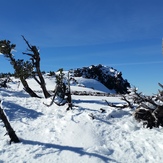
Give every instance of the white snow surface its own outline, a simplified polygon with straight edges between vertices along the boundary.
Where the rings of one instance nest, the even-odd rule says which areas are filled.
[[[98,92],[96,91],[100,92],[111,93],[115,94],[115,91],[114,90],[110,90],[105,86],[101,83],[94,79],[86,79],[82,77],[74,77],[74,79],[78,82],[78,86],[82,87],[84,87],[79,89],[83,91],[85,90],[86,91],[90,90],[88,91],[94,92]],[[71,89],[73,90],[77,90],[75,89],[77,88],[72,85]],[[83,88],[86,87],[86,89]]]
[[[54,104],[48,108],[42,103],[49,103],[52,99],[38,98],[32,98],[23,90],[21,84],[18,89],[18,79],[14,79],[10,84],[10,88],[4,89],[0,87],[0,99],[3,100],[2,106],[14,130],[21,141],[20,143],[15,143],[9,144],[9,137],[5,136],[6,130],[3,126],[3,122],[0,122],[0,163],[71,163],[147,163],[162,163],[163,157],[162,150],[163,152],[163,127],[150,129],[143,128],[141,123],[138,123],[132,116],[133,110],[129,108],[119,110],[116,108],[109,107],[104,100],[119,104],[125,103],[118,97],[96,96],[82,96],[72,95],[72,100],[74,105],[73,110],[66,111],[67,105],[63,106],[58,106]],[[50,77],[46,77],[47,86],[49,90],[53,90],[55,87],[55,83],[54,79]],[[39,86],[31,79],[28,79],[30,84],[36,91],[40,90]],[[73,90],[81,90],[81,86],[73,85]],[[87,79],[82,79],[80,84],[85,84]],[[105,113],[101,113],[100,108],[105,109]],[[90,91],[90,88],[84,87],[84,89]],[[95,88],[99,91],[101,88]],[[90,115],[94,116],[93,120]]]

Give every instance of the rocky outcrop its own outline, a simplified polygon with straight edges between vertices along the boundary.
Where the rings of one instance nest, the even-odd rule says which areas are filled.
[[[95,66],[96,65],[89,66],[91,67],[86,67],[74,69],[73,73],[74,77],[82,77],[91,79],[95,79],[100,82],[104,85],[109,89],[111,90],[115,90],[117,92],[115,93],[123,94],[127,93],[127,87],[130,87],[130,83],[125,79],[123,79],[122,74],[122,73],[111,67],[101,65],[100,63],[99,65]]]

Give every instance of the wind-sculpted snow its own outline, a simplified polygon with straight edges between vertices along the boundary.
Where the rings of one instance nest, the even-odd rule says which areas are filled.
[[[6,89],[0,89],[0,96],[3,101],[3,108],[13,128],[20,139],[22,143],[8,145],[9,140],[8,136],[4,136],[6,131],[5,130],[2,123],[0,123],[0,162],[5,163],[9,162],[12,163],[46,163],[44,162],[53,163],[142,163],[146,162],[153,163],[153,162],[162,163],[163,157],[162,153],[163,147],[163,131],[162,127],[152,129],[142,128],[142,124],[138,123],[132,116],[134,110],[128,108],[122,109],[114,108],[107,105],[106,100],[115,104],[120,104],[125,103],[119,97],[97,96],[84,96],[72,95],[73,110],[66,111],[67,105],[63,106],[58,106],[54,104],[48,108],[42,103],[50,103],[51,98],[47,99],[31,98],[23,90],[21,85],[17,87],[16,83],[10,83],[10,88]],[[73,90],[79,91],[81,90],[81,86],[73,85]],[[46,82],[53,84],[53,79],[46,78]],[[99,91],[101,89],[95,90],[90,88],[84,87],[85,90]],[[35,86],[33,80],[29,79],[31,84]],[[53,85],[49,85],[50,91]],[[101,107],[105,111],[101,113]],[[36,88],[38,92],[40,87],[35,87]]]

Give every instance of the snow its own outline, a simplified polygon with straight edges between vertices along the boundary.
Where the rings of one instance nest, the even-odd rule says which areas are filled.
[[[110,90],[105,86],[101,83],[94,79],[86,79],[82,77],[75,77],[74,79],[78,82],[79,86],[81,86],[86,87],[85,91],[86,89],[88,92],[88,88],[92,88],[91,89],[90,91],[94,91],[93,90],[100,92],[111,93],[115,93],[115,92],[114,90]],[[74,90],[77,88],[72,87],[72,90]]]
[[[13,128],[20,139],[22,143],[18,143],[9,145],[9,136],[4,136],[6,132],[2,122],[0,124],[0,163],[27,163],[46,163],[44,162],[53,163],[142,163],[146,162],[151,163],[155,162],[162,163],[163,157],[162,153],[163,149],[163,127],[150,129],[143,128],[142,124],[137,122],[132,115],[134,111],[129,108],[118,110],[120,109],[109,107],[104,100],[118,104],[125,103],[119,97],[95,96],[82,96],[72,95],[73,104],[74,104],[73,110],[66,111],[67,105],[63,106],[58,106],[54,104],[48,108],[42,103],[49,103],[51,99],[37,98],[32,98],[24,92],[21,84],[18,88],[18,79],[13,78],[13,82],[10,83],[10,88],[6,89],[0,88],[0,96],[3,101],[3,108]],[[76,85],[71,86],[74,90],[81,91],[81,88],[90,91],[100,91],[105,92],[109,91],[93,80],[80,79],[79,82],[86,87],[83,87]],[[46,81],[48,90],[54,90],[55,86],[55,78],[46,76]],[[32,79],[29,79],[30,86],[39,92],[40,88]],[[105,109],[105,113],[101,113],[100,108]],[[94,89],[90,88],[91,82]],[[91,118],[93,115],[94,119]]]

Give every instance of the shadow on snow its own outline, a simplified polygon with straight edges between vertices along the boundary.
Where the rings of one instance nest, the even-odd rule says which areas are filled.
[[[92,104],[96,104],[109,106],[106,102],[105,100],[100,100],[102,101],[98,100],[82,100],[78,99],[80,100],[74,100],[73,98],[73,103],[76,104],[85,103]],[[125,102],[111,102],[112,104],[117,105],[122,104],[123,105],[127,103]],[[110,103],[109,100],[108,102]]]
[[[9,119],[10,121],[11,119],[11,121],[20,119],[24,118],[35,119],[44,114],[40,113],[42,112],[38,112],[34,110],[30,109],[28,109],[26,108],[11,102],[3,102],[4,107],[8,109],[5,109],[5,112]]]
[[[1,94],[3,97],[11,97],[12,96],[22,98],[26,97],[30,97],[26,92],[22,90],[23,91],[18,91],[10,90],[6,88],[7,89],[3,88],[0,88]]]
[[[106,102],[97,100],[82,100],[78,99],[80,100],[74,100],[73,98],[73,103],[76,104],[83,103],[94,104],[98,104],[107,105]]]
[[[97,153],[90,152],[84,151],[85,150],[81,147],[76,147],[66,146],[53,144],[38,142],[39,141],[25,140],[23,139],[21,140],[23,144],[32,145],[36,145],[43,146],[43,148],[53,148],[58,150],[57,152],[59,153],[63,151],[69,151],[79,154],[80,156],[84,156],[85,155],[91,157],[95,157],[100,159],[104,161],[105,162],[110,162],[108,161],[116,162],[116,161],[112,159]],[[113,150],[110,150],[110,154],[114,153],[113,152]]]

